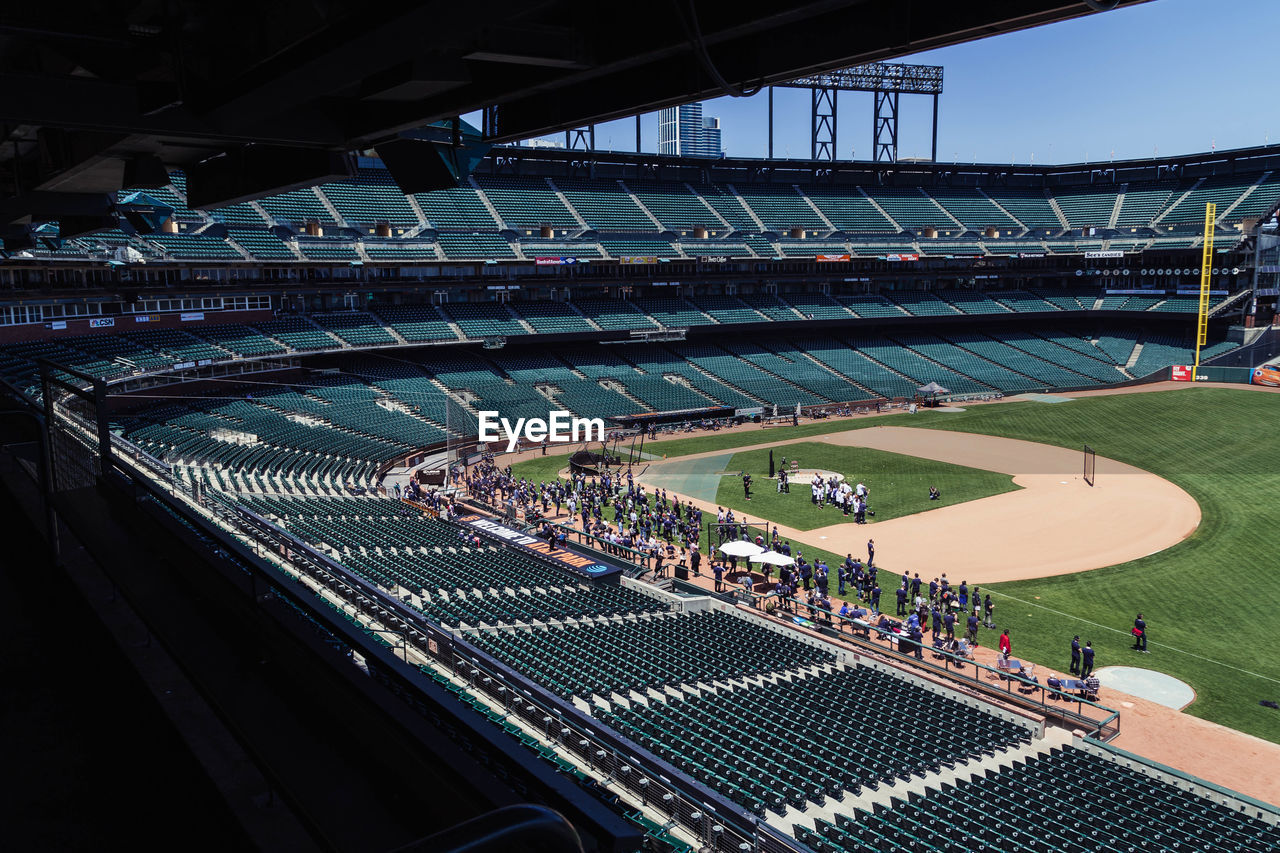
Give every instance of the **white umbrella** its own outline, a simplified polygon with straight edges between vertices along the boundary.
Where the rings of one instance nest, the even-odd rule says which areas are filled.
[[[766,563],[771,565],[784,566],[791,566],[795,561],[792,557],[773,551],[765,551],[765,552],[753,555],[748,558],[749,562],[758,563]]]
[[[729,556],[744,557],[759,554],[765,550],[761,547],[749,541],[743,540],[733,540],[717,547],[721,553]]]

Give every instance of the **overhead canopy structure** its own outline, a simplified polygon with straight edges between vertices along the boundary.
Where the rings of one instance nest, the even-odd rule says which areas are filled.
[[[69,230],[112,217],[110,194],[123,188],[153,188],[165,184],[164,168],[224,161],[224,169],[191,170],[190,191],[210,206],[331,179],[350,170],[337,155],[383,146],[429,124],[483,110],[487,142],[512,141],[719,95],[742,95],[789,80],[1089,14],[1101,8],[1096,0],[1019,0],[966,5],[943,0],[805,0],[790,4],[752,0],[680,0],[649,15],[629,4],[599,4],[584,15],[581,4],[555,0],[498,0],[482,5],[408,0],[374,7],[337,0],[224,1],[213,5],[203,0],[98,0],[92,4],[0,3],[0,201],[0,226],[38,219],[78,220]],[[413,182],[412,158],[404,158],[392,176]],[[1132,5],[1146,0],[1114,0],[1110,7]],[[443,143],[459,142],[456,127]]]
[[[933,395],[950,393],[949,389],[947,389],[932,381],[927,384],[918,388],[917,392],[922,395],[935,396]]]

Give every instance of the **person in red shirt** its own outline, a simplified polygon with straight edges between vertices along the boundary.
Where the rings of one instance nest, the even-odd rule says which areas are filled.
[[[1004,659],[1008,659],[1011,654],[1011,641],[1008,629],[1005,629],[999,639],[999,650]]]

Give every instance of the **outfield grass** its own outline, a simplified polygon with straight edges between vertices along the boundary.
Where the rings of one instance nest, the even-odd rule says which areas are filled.
[[[1071,636],[1094,640],[1098,666],[1133,665],[1160,670],[1190,683],[1198,697],[1186,712],[1280,743],[1280,712],[1258,705],[1264,699],[1280,701],[1280,658],[1270,645],[1280,632],[1280,598],[1273,579],[1280,499],[1280,445],[1274,435],[1280,420],[1280,395],[1232,389],[1190,388],[1177,391],[1091,397],[1058,404],[1022,402],[977,406],[964,413],[907,415],[807,424],[797,428],[707,435],[646,444],[646,450],[674,456],[880,425],[903,425],[991,434],[1075,448],[1087,443],[1102,455],[1151,471],[1181,486],[1199,502],[1204,518],[1195,534],[1176,546],[1140,560],[1085,573],[982,587],[995,595],[997,625],[1010,628],[1016,654],[1061,671],[1068,665]],[[1151,655],[1133,653],[1128,631],[1138,610],[1149,624]],[[881,554],[885,571],[918,570],[923,577],[933,566],[894,566],[892,554]],[[996,633],[983,630],[982,642],[994,645]],[[1071,548],[1069,542],[1045,543],[1046,548]],[[806,556],[821,550],[805,544]]]
[[[1280,712],[1258,705],[1262,699],[1280,700],[1280,661],[1270,644],[1280,631],[1274,574],[1278,516],[1280,512],[1280,460],[1274,431],[1280,422],[1280,395],[1229,389],[1192,388],[1181,391],[1093,397],[1062,404],[1012,403],[985,407],[914,425],[998,435],[1070,447],[1089,443],[1098,453],[1159,474],[1184,488],[1199,502],[1204,519],[1193,536],[1172,548],[1137,561],[1085,573],[995,585],[997,625],[1010,628],[1016,653],[1056,668],[1066,668],[1073,634],[1094,642],[1098,666],[1133,665],[1160,670],[1190,683],[1198,696],[1187,712],[1280,743]],[[1132,652],[1129,630],[1139,610],[1148,622],[1151,654]],[[1046,543],[1046,547],[1071,547],[1065,543]]]
[[[844,474],[851,485],[863,481],[871,491],[870,505],[876,514],[867,524],[879,522],[1018,489],[1009,475],[873,449],[809,442],[802,442],[774,448],[775,460],[780,463],[782,458],[798,459],[802,468],[820,468]],[[725,468],[730,473],[745,471],[753,474],[753,500],[746,503],[740,477],[722,477],[717,494],[717,503],[750,515],[802,530],[810,530],[848,520],[833,505],[821,510],[812,504],[810,482],[804,478],[792,482],[790,493],[778,494],[775,481],[768,480],[769,449],[736,452]],[[931,485],[937,485],[944,497],[940,502],[927,499]]]

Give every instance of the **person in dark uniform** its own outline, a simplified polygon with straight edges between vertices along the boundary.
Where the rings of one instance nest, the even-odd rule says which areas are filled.
[[[1135,644],[1133,648],[1144,653],[1149,653],[1147,647],[1147,626],[1140,612],[1134,622],[1133,634],[1135,639]]]
[[[1081,661],[1081,648],[1078,634],[1071,641],[1071,654],[1070,673],[1074,675],[1080,675]]]
[[[742,478],[743,480],[744,496],[745,500],[751,500],[751,475],[748,473],[744,473]]]
[[[948,609],[944,616],[944,623],[945,633],[948,640],[954,639],[955,613]]]
[[[700,575],[701,554],[696,548],[691,548],[689,557],[690,561],[690,566],[695,577]]]
[[[1087,641],[1082,653],[1083,664],[1081,674],[1082,677],[1086,678],[1092,673],[1094,665],[1095,653],[1091,645],[1091,641]]]
[[[877,582],[871,590],[871,604],[873,612],[876,614],[880,614],[880,604],[881,590]]]
[[[867,565],[870,566],[874,564],[874,539],[869,539],[867,544],[868,556]]]
[[[993,617],[994,604],[989,593],[985,595],[984,606],[984,623],[987,628],[994,629],[996,626]]]
[[[896,601],[897,603],[896,616],[906,616],[906,605],[908,594],[908,590],[905,585],[898,588],[896,592]]]

